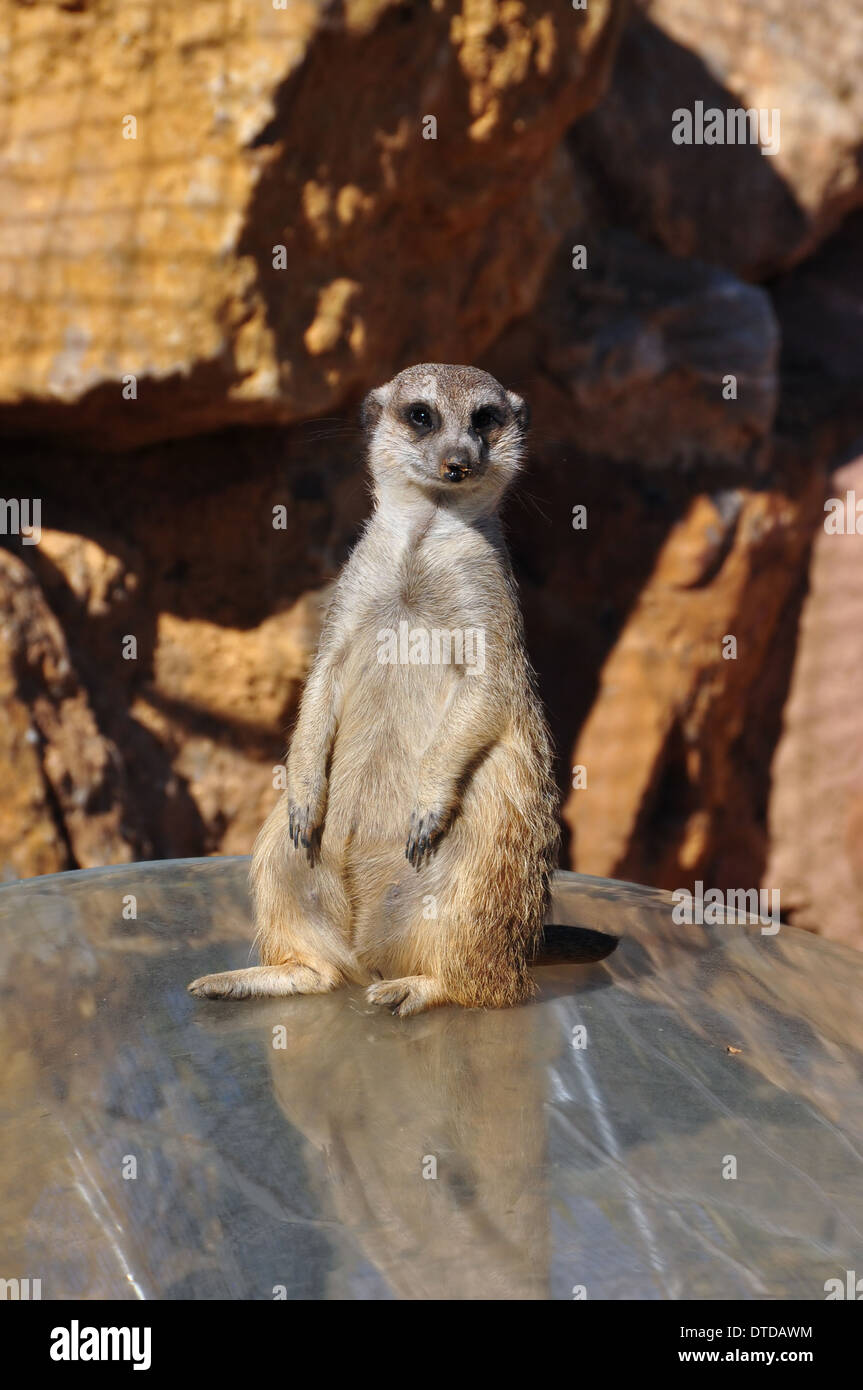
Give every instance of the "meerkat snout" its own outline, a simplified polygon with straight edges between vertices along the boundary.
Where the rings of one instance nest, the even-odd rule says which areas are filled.
[[[457,483],[461,481],[473,471],[472,460],[466,450],[448,453],[441,459],[439,467],[440,478]]]

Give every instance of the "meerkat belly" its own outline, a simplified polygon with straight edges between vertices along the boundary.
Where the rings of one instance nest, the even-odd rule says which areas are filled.
[[[413,803],[420,760],[452,695],[454,683],[463,678],[451,664],[410,659],[410,650],[397,642],[393,651],[374,643],[366,642],[350,653],[344,672],[345,695],[331,759],[326,830],[329,837],[371,845],[405,841]]]

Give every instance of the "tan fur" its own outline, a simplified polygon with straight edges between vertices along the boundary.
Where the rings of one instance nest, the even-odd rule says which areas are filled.
[[[521,464],[526,412],[520,399],[475,368],[426,364],[406,370],[368,398],[364,406],[376,507],[338,581],[301,706],[288,757],[288,787],[257,837],[251,870],[261,967],[200,978],[188,988],[205,998],[321,992],[351,980],[368,983],[367,999],[404,1016],[444,1003],[483,1008],[517,1004],[532,993],[529,967],[540,935],[558,837],[549,742],[527,659],[515,586],[497,518],[498,505]],[[479,663],[381,664],[381,631],[398,631],[402,620],[414,629],[484,632],[484,670]],[[415,404],[424,405],[433,427],[414,424]]]

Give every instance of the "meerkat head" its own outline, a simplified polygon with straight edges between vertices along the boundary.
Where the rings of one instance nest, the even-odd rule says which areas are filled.
[[[447,506],[473,513],[495,507],[519,469],[529,420],[525,402],[487,373],[472,367],[422,363],[400,372],[391,381],[371,392],[362,404],[362,422],[369,438],[369,463],[379,497],[419,490]]]

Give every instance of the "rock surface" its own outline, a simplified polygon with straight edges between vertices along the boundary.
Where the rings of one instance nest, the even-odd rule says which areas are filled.
[[[825,512],[814,543],[809,590],[803,608],[793,674],[782,734],[774,758],[769,814],[771,852],[765,878],[781,890],[783,906],[791,922],[853,945],[863,945],[863,721],[861,717],[863,678],[863,457],[834,472],[828,481],[827,499],[842,504]],[[837,511],[844,519],[842,530],[834,529]]]
[[[472,359],[511,318],[530,309],[571,194],[558,149],[565,128],[601,94],[623,13],[623,0],[591,0],[590,13],[526,0],[439,0],[430,7],[390,0],[350,0],[336,13],[325,0],[292,0],[287,6],[198,0],[134,7],[122,0],[61,6],[1,0],[6,52],[4,157],[0,169],[0,298],[4,324],[0,392],[7,428],[75,432],[103,445],[126,445],[244,422],[286,422],[333,410],[369,381],[385,379],[420,350],[435,360]]]
[[[16,557],[0,550],[0,699],[4,716],[0,724],[0,761],[7,772],[0,829],[0,875],[3,879],[62,870],[72,864],[85,867],[114,862],[128,862],[133,857],[124,831],[121,798],[122,761],[115,746],[101,734],[86,696],[70,662],[64,634],[27,567]]]
[[[584,450],[618,461],[637,459],[642,466],[689,468],[710,461],[746,466],[754,461],[771,430],[779,396],[779,328],[769,295],[759,287],[746,285],[731,274],[699,262],[677,260],[624,232],[609,230],[583,232],[576,228],[565,238],[564,250],[555,258],[535,314],[535,359],[546,377],[565,386],[572,403],[565,417],[567,438]],[[583,270],[574,270],[568,248],[584,245],[588,262]]]
[[[731,0],[706,16],[702,0],[650,0],[625,33],[607,100],[571,133],[575,156],[595,177],[606,214],[665,245],[676,256],[698,256],[749,278],[772,273],[810,253],[863,198],[863,90],[856,78],[863,64],[863,12],[855,4],[843,4],[833,23],[826,23],[823,10],[802,0]],[[776,154],[762,154],[758,143],[672,144],[675,111],[694,111],[700,101],[704,111],[738,109],[767,112],[761,145],[774,143],[773,111],[779,112]]]
[[[805,554],[811,525],[804,499],[791,499],[782,493],[741,488],[696,497],[685,516],[671,528],[635,607],[600,674],[597,696],[572,753],[573,768],[585,768],[585,786],[574,785],[563,812],[573,836],[572,863],[599,872],[676,889],[694,880],[751,887],[759,885],[759,831],[749,808],[738,803],[736,750],[749,715],[752,687],[759,682],[773,632]]]

